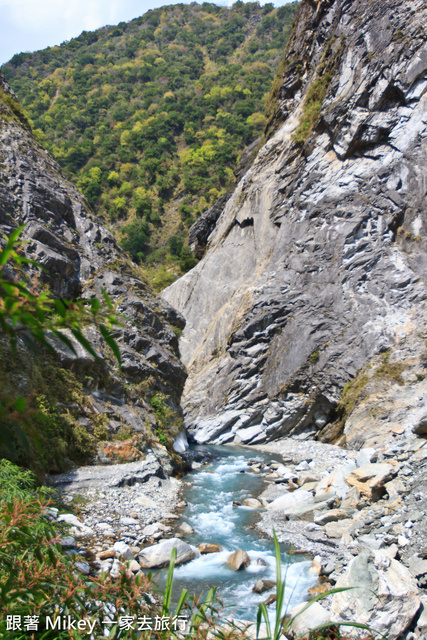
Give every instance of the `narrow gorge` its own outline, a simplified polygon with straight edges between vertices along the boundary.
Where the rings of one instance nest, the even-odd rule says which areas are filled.
[[[236,605],[236,619],[254,621],[259,604],[265,603],[274,622],[274,533],[282,545],[283,571],[289,558],[289,610],[298,615],[286,637],[303,638],[316,626],[344,622],[364,624],[391,640],[427,639],[427,327],[427,1],[303,0],[299,6],[280,71],[268,100],[270,109],[264,135],[242,154],[236,181],[190,228],[188,246],[199,263],[157,295],[149,288],[142,265],[134,263],[116,241],[117,229],[105,226],[35,137],[10,83],[0,72],[0,227],[4,238],[20,225],[33,286],[62,300],[102,298],[104,291],[123,319],[113,336],[121,357],[121,367],[93,327],[84,331],[97,359],[68,333],[74,351],[49,335],[50,351],[31,351],[21,337],[14,351],[5,335],[0,336],[3,369],[0,408],[22,396],[41,419],[39,442],[24,448],[14,427],[16,411],[5,420],[8,442],[0,441],[3,456],[33,470],[61,495],[62,505],[42,514],[55,526],[70,525],[60,542],[82,575],[135,580],[167,565],[174,546],[177,550],[176,582],[179,588],[206,590],[221,583],[226,605]],[[301,611],[301,603],[335,588],[343,589]],[[342,637],[366,638],[366,629],[345,627]],[[11,281],[16,274],[6,265],[2,273]],[[103,609],[109,623],[119,611]]]

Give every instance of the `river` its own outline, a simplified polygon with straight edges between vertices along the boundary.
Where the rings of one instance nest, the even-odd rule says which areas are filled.
[[[261,474],[250,473],[248,462],[255,459],[260,462],[271,461],[272,455],[243,447],[229,446],[213,446],[205,447],[216,456],[210,464],[190,473],[185,479],[189,484],[184,491],[183,498],[187,504],[182,513],[181,521],[189,524],[195,531],[185,536],[185,541],[194,545],[204,542],[221,544],[222,552],[203,555],[186,564],[176,568],[174,576],[174,593],[180,593],[185,586],[191,595],[205,593],[213,586],[217,586],[220,598],[232,617],[247,620],[255,620],[258,607],[275,589],[257,595],[252,589],[255,582],[260,578],[274,580],[276,573],[273,541],[266,538],[254,525],[258,516],[257,510],[243,506],[233,506],[233,501],[242,502],[245,498],[257,497],[267,485]],[[290,549],[282,548],[282,576],[286,576],[286,609],[290,610],[293,606],[307,599],[307,590],[317,582],[314,576],[308,572],[311,562],[307,557],[285,553]],[[226,564],[227,557],[237,549],[244,549],[252,560],[245,570],[235,571]],[[268,608],[274,616],[275,604]]]

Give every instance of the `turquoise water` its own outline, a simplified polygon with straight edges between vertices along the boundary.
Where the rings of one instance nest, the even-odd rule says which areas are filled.
[[[275,562],[273,542],[265,537],[253,526],[258,518],[258,510],[245,507],[233,507],[232,501],[242,502],[245,498],[257,496],[266,485],[262,477],[248,471],[248,460],[267,461],[272,459],[272,455],[236,446],[209,446],[209,450],[220,456],[208,465],[187,475],[185,480],[192,483],[184,492],[183,499],[189,504],[182,512],[182,521],[192,526],[195,532],[182,537],[186,542],[196,545],[202,542],[219,543],[223,548],[222,552],[203,555],[186,564],[175,568],[174,592],[179,594],[184,587],[197,596],[208,591],[213,586],[217,586],[221,600],[235,618],[255,620],[259,603],[264,601],[274,590],[258,594],[252,591],[253,584],[260,578],[275,580]],[[311,561],[300,556],[288,556],[284,547],[282,553],[282,576],[286,575],[286,600],[289,608],[307,599],[307,589],[315,583],[315,579],[308,571]],[[237,549],[244,549],[251,558],[251,564],[243,571],[233,571],[226,563],[227,557]],[[268,566],[258,563],[258,559],[263,560]],[[275,604],[268,608],[274,613]]]

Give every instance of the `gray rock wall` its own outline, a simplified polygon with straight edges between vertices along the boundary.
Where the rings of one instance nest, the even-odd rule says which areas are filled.
[[[186,426],[197,441],[255,443],[302,431],[314,434],[335,420],[335,409],[345,384],[378,353],[395,347],[399,341],[425,327],[426,279],[427,44],[425,31],[427,4],[422,0],[397,1],[325,0],[316,4],[303,1],[286,53],[287,66],[273,123],[280,123],[225,206],[211,235],[206,255],[194,269],[164,291],[164,298],[183,314],[187,322],[179,347],[189,373],[184,396]]]
[[[177,337],[171,325],[180,330],[185,325],[182,316],[151,291],[138,275],[137,269],[118,246],[112,234],[91,213],[83,197],[63,176],[60,168],[37,143],[30,132],[8,113],[6,105],[6,117],[0,115],[0,232],[5,235],[18,225],[26,225],[22,237],[27,243],[24,251],[47,269],[40,277],[42,283],[47,284],[56,296],[67,298],[102,296],[101,289],[105,290],[126,318],[116,337],[120,347],[123,365],[121,373],[111,364],[111,355],[107,356],[100,368],[94,367],[93,359],[79,347],[77,357],[62,345],[57,345],[61,364],[83,374],[88,400],[88,409],[85,415],[77,417],[83,426],[90,428],[91,416],[103,415],[110,435],[114,436],[121,427],[141,435],[147,441],[154,438],[152,431],[157,425],[148,400],[151,392],[162,393],[166,402],[178,418],[170,431],[179,430],[180,398],[186,375],[179,358]],[[88,335],[100,355],[107,355],[98,337],[89,330]],[[0,73],[0,87],[7,93],[13,94]],[[131,456],[143,456],[134,448]]]

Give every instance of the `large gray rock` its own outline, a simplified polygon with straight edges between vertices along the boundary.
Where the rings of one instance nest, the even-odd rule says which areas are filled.
[[[303,489],[299,489],[295,491],[287,493],[277,498],[267,505],[267,509],[270,511],[280,511],[287,514],[296,509],[300,509],[302,507],[308,507],[311,509],[315,509],[315,501],[312,493]]]
[[[346,483],[351,486],[355,487],[359,490],[360,494],[366,497],[370,500],[376,500],[385,493],[385,484],[395,476],[397,471],[393,466],[387,463],[371,463],[355,469],[345,478]]]
[[[155,569],[163,567],[168,565],[170,561],[172,550],[176,547],[177,553],[175,562],[176,566],[185,563],[196,557],[196,554],[193,548],[188,544],[178,538],[171,538],[154,545],[146,548],[141,551],[138,557],[139,562],[142,568]]]
[[[316,601],[307,608],[307,603],[303,603],[296,606],[291,610],[290,615],[292,621],[290,628],[294,634],[294,637],[299,638],[304,636],[309,632],[319,626],[326,624],[330,621],[330,615],[326,608]]]
[[[340,620],[359,623],[368,625],[384,635],[390,640],[395,640],[409,628],[420,607],[421,601],[415,580],[407,568],[397,561],[388,557],[380,551],[374,551],[366,550],[352,560],[347,570],[337,581],[336,588],[345,588],[349,590],[334,594],[330,610],[331,618],[336,621]],[[345,635],[352,637],[360,637],[360,630],[349,627],[344,627]]]
[[[286,53],[287,66],[275,120],[281,126],[266,143],[228,201],[210,235],[206,254],[196,267],[163,292],[163,297],[183,314],[187,322],[180,341],[180,351],[190,374],[184,392],[186,426],[195,441],[224,443],[234,441],[254,444],[301,431],[313,434],[321,430],[326,434],[344,385],[375,355],[396,345],[396,339],[422,333],[426,318],[425,308],[427,263],[424,171],[427,155],[423,142],[427,134],[426,110],[427,60],[424,31],[427,8],[421,0],[374,2],[337,0],[316,3],[303,1]],[[298,128],[305,116],[307,94],[316,82],[325,95],[317,125],[304,143],[297,144]],[[364,427],[345,432],[354,447],[373,446],[387,435],[378,419],[374,439],[367,418]]]
[[[72,369],[82,380],[83,408],[73,405],[69,410],[91,434],[99,426],[101,417],[110,435],[114,435],[121,426],[141,434],[141,439],[147,442],[154,437],[149,427],[155,425],[155,417],[148,401],[144,401],[137,386],[144,381],[146,392],[162,392],[172,410],[180,416],[179,401],[186,375],[178,355],[178,340],[170,324],[183,329],[184,319],[163,300],[154,295],[138,275],[137,270],[117,244],[113,235],[91,212],[81,193],[65,179],[60,168],[39,145],[31,134],[30,129],[9,118],[2,118],[0,132],[0,233],[8,234],[19,225],[25,226],[22,236],[25,253],[46,268],[40,275],[41,284],[49,286],[55,296],[66,299],[81,296],[90,299],[96,296],[102,298],[101,289],[105,290],[127,319],[116,335],[122,358],[122,370],[111,365],[111,355],[98,335],[88,328],[87,335],[95,351],[102,357],[107,356],[100,366],[76,343],[76,355],[59,341],[51,339],[61,366]],[[12,91],[0,72],[0,88],[7,93]],[[178,436],[179,425],[177,420],[170,436]],[[132,459],[139,459],[137,449]]]

